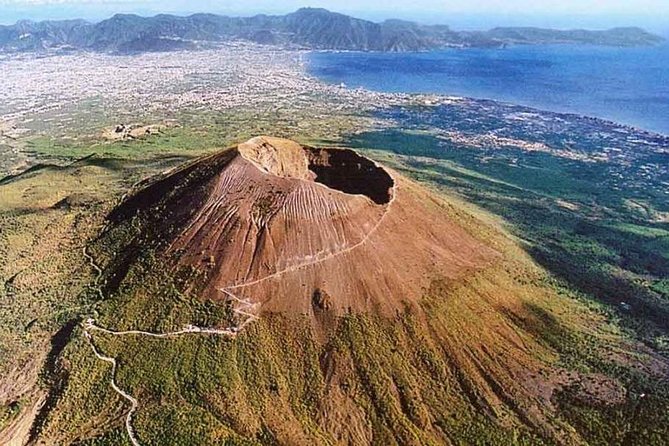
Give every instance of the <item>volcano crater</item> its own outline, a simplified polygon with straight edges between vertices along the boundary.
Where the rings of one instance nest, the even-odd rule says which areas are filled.
[[[316,182],[335,190],[352,195],[364,195],[378,205],[388,204],[391,199],[394,181],[387,171],[372,161],[349,149],[331,148],[316,148],[300,145],[292,141],[264,136],[260,136],[239,145],[238,150],[242,157],[256,165],[261,171],[285,178],[291,178]]]

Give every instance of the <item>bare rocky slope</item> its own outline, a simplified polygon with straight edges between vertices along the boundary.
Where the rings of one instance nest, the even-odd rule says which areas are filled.
[[[205,192],[194,202],[191,197],[176,197],[165,204],[170,209],[188,209],[189,215],[164,253],[177,259],[178,267],[188,266],[206,271],[204,280],[197,282],[197,294],[214,299],[221,294],[219,289],[232,289],[261,303],[264,310],[303,314],[313,313],[312,296],[321,291],[329,296],[327,308],[340,315],[350,311],[376,311],[391,315],[408,303],[416,303],[433,276],[457,278],[468,271],[477,269],[495,257],[495,253],[442,215],[438,203],[426,193],[391,171],[380,167],[350,150],[305,148],[293,142],[260,136],[238,146],[231,160],[202,185]],[[135,212],[152,203],[143,201],[126,205],[119,212]]]

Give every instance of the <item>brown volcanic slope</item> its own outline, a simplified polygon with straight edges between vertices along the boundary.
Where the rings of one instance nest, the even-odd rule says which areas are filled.
[[[178,264],[207,270],[206,281],[198,283],[198,295],[214,299],[226,297],[221,288],[262,305],[262,311],[313,314],[314,295],[329,296],[320,306],[326,305],[337,313],[372,310],[388,315],[409,303],[416,302],[434,277],[456,278],[492,259],[496,254],[445,217],[437,202],[424,190],[390,170],[380,167],[350,150],[303,147],[291,141],[267,137],[257,137],[239,146],[231,152],[224,152],[201,162],[196,169],[214,165],[218,170],[201,185],[203,191],[199,197],[181,196],[166,206],[175,209],[187,209],[191,212],[180,224],[165,253],[178,258]],[[225,158],[225,164],[219,169],[220,158]],[[135,205],[148,206],[138,201]]]
[[[132,425],[142,444],[322,444],[586,444],[654,444],[646,438],[664,438],[657,422],[632,431],[616,427],[640,423],[635,396],[618,381],[596,371],[620,368],[630,350],[605,327],[605,319],[555,290],[552,278],[534,264],[507,234],[472,217],[457,204],[443,202],[419,185],[349,150],[308,148],[286,140],[261,137],[191,163],[138,186],[109,216],[108,225],[90,251],[104,267],[98,324],[113,330],[142,330],[158,333],[173,332],[187,325],[221,328],[243,324],[242,310],[257,314],[236,338],[202,333],[156,339],[139,335],[112,336],[96,330],[94,340],[101,352],[118,360],[117,384],[139,401]],[[67,353],[68,380],[41,432],[49,444],[67,444],[106,435],[110,445],[124,429],[125,403],[109,386],[108,366],[95,361],[86,342]],[[579,414],[597,409],[597,423]],[[653,363],[636,351],[635,364]],[[643,364],[639,369],[669,370]]]

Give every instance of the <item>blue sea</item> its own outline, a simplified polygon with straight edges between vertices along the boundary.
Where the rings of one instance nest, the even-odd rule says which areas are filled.
[[[318,52],[310,54],[309,70],[312,74],[328,82],[386,92],[432,93],[498,100],[552,111],[573,113],[602,118],[669,135],[669,45],[655,47],[621,48],[569,45],[551,45],[547,46],[515,46],[503,49],[450,49],[431,52],[401,53]]]

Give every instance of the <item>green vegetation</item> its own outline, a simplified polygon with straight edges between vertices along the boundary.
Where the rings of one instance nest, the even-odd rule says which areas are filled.
[[[171,339],[95,334],[94,343],[104,354],[118,358],[117,383],[141,402],[133,422],[143,445],[246,444],[361,442],[367,440],[382,444],[488,444],[533,445],[557,443],[555,432],[572,428],[590,444],[665,444],[669,422],[669,386],[658,377],[663,371],[651,352],[630,347],[638,339],[666,354],[669,295],[669,227],[648,217],[666,211],[657,197],[611,190],[598,184],[605,174],[595,166],[545,153],[500,152],[498,157],[482,161],[475,150],[443,150],[430,132],[387,131],[361,134],[339,143],[328,131],[300,139],[304,142],[352,145],[443,193],[459,223],[504,254],[503,264],[456,286],[435,280],[419,312],[410,308],[390,319],[352,313],[339,319],[322,343],[305,317],[270,316],[252,324],[237,338],[194,334]],[[2,183],[3,200],[0,209],[0,266],[5,283],[0,296],[9,305],[0,307],[0,373],[41,347],[44,353],[29,371],[41,370],[41,383],[50,390],[50,404],[37,425],[41,436],[58,444],[129,445],[123,422],[130,405],[109,387],[111,365],[96,359],[76,322],[64,345],[54,344],[50,337],[67,323],[92,315],[106,327],[170,331],[188,324],[226,328],[235,322],[229,303],[197,299],[198,270],[181,270],[168,278],[154,252],[176,227],[159,225],[159,213],[145,226],[137,217],[97,238],[103,219],[134,182],[258,133],[288,134],[295,129],[269,120],[218,116],[199,127],[173,128],[158,136],[140,140],[108,143],[35,138],[28,143],[33,155],[45,165]],[[576,381],[552,395],[557,413],[534,415],[527,406],[529,388],[537,381],[554,384],[563,378],[555,370],[612,377],[629,391],[622,402],[592,400]],[[82,251],[85,244],[105,270],[101,283],[105,299],[101,301]],[[16,417],[24,402],[0,406],[0,429]],[[65,207],[53,206],[78,192],[88,198]],[[349,128],[351,121],[335,118],[323,125],[331,129]],[[352,427],[340,439],[330,423]],[[144,251],[123,250],[131,242],[151,247]],[[518,246],[500,233],[500,226],[514,235]],[[640,361],[650,366],[646,373],[634,367]],[[533,266],[526,253],[549,272]],[[265,204],[259,200],[257,212],[265,212]],[[485,210],[461,203],[460,198]]]
[[[422,328],[415,316],[408,312],[394,320],[358,315],[344,317],[326,345],[316,344],[307,320],[272,316],[250,326],[244,335],[234,340],[213,336],[185,336],[168,340],[131,336],[120,337],[96,335],[96,343],[105,354],[119,358],[118,382],[142,403],[134,425],[143,444],[178,445],[225,442],[231,444],[266,444],[292,442],[328,443],[335,440],[317,424],[326,409],[332,417],[339,417],[337,405],[354,403],[370,417],[373,441],[388,444],[440,444],[444,435],[461,444],[482,444],[538,445],[542,442],[525,428],[504,429],[474,409],[464,385],[454,373],[449,357]],[[105,385],[110,368],[101,376],[97,365],[90,373],[90,350],[83,341],[70,344],[65,357],[73,366],[68,386],[46,431],[64,439],[84,433],[89,423],[80,424],[92,416],[111,416],[118,409],[117,398]],[[443,312],[445,299],[435,296],[433,311]],[[117,444],[115,437],[98,437],[95,444]],[[82,406],[81,395],[88,395]],[[77,429],[70,433],[66,426]]]
[[[606,163],[588,163],[541,152],[524,152],[518,149],[498,150],[495,155],[483,155],[475,149],[446,150],[435,137],[425,132],[387,130],[358,135],[345,143],[359,148],[378,149],[369,153],[388,162],[398,169],[419,180],[433,185],[446,193],[456,193],[466,200],[504,218],[510,229],[526,246],[529,253],[541,264],[566,282],[598,301],[607,303],[618,316],[645,341],[661,347],[658,342],[669,329],[669,302],[666,298],[666,279],[669,275],[669,226],[663,222],[650,219],[647,212],[667,212],[665,199],[649,190],[646,196],[639,196],[639,190],[613,190],[604,180],[608,174]],[[630,201],[646,200],[645,212],[641,214],[629,205]],[[401,155],[388,157],[377,150],[382,148]]]
[[[536,261],[556,276],[545,283],[563,297],[570,296],[588,306],[603,318],[610,329],[632,342],[638,339],[665,354],[669,353],[667,340],[669,315],[668,283],[669,271],[669,227],[666,222],[653,221],[653,216],[666,210],[666,203],[650,189],[642,196],[639,191],[611,189],[602,179],[607,175],[606,165],[589,164],[544,153],[524,153],[518,150],[499,150],[496,155],[482,155],[474,148],[467,150],[447,150],[428,132],[387,130],[354,136],[347,144],[366,150],[368,154],[417,179],[449,194],[456,193],[464,199],[504,218],[503,222]],[[586,399],[571,385],[555,397],[563,417],[592,445],[631,444],[666,445],[669,405],[669,388],[659,369],[651,376],[640,373],[632,366],[633,360],[622,364],[612,361],[621,351],[581,327],[565,325],[564,312],[556,308],[549,310],[539,306],[531,308],[539,324],[526,327],[560,354],[560,363],[569,370],[602,373],[620,380],[630,393],[624,403],[611,405]]]
[[[21,401],[13,401],[8,404],[4,406],[0,407],[0,430],[6,426],[17,416],[21,409]]]
[[[104,142],[94,141],[87,142],[83,141],[73,142],[69,140],[59,140],[46,136],[40,136],[32,138],[26,142],[26,149],[38,156],[67,160],[77,159],[93,154],[106,158],[118,158],[130,160],[145,159],[165,154],[170,155],[178,154],[182,155],[199,154],[218,146],[225,141],[218,140],[214,134],[208,136],[196,133],[192,130],[180,129],[167,129],[162,133],[153,137],[135,140],[128,140]]]

